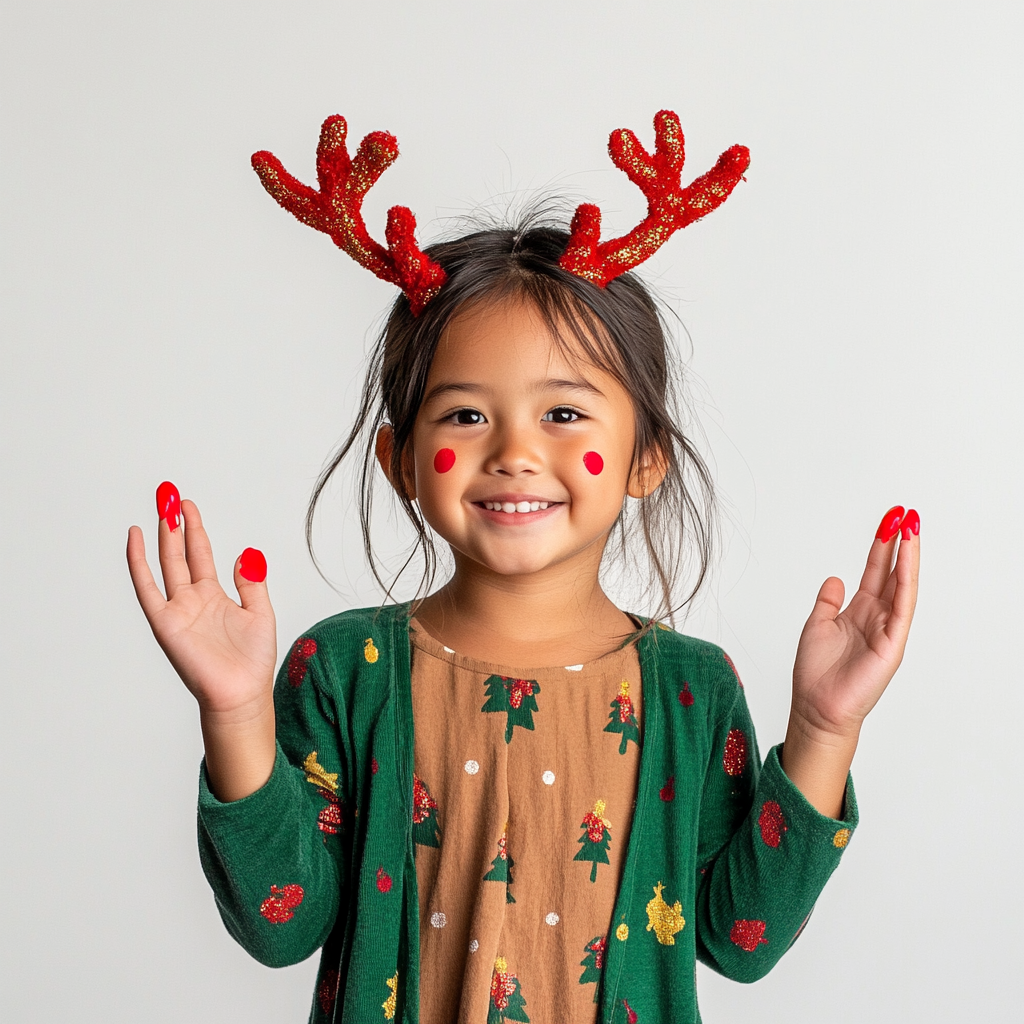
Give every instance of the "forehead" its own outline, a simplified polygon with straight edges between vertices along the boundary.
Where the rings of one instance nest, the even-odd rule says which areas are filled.
[[[603,391],[609,382],[619,387],[613,376],[594,362],[593,353],[588,353],[577,334],[581,328],[567,325],[556,333],[547,319],[531,302],[519,300],[505,300],[500,302],[477,304],[456,316],[445,331],[437,347],[428,376],[428,389],[440,379],[513,379],[552,377],[582,378]]]

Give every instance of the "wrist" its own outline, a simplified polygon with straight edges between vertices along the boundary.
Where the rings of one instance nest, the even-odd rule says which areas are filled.
[[[262,787],[271,777],[276,756],[276,723],[272,699],[230,712],[215,712],[201,709],[200,720],[205,750],[206,769],[211,791],[221,802],[230,802],[244,798]]]
[[[784,772],[813,807],[825,816],[837,819],[841,817],[843,811],[847,778],[857,746],[859,733],[838,733],[815,727],[793,714],[779,760]]]

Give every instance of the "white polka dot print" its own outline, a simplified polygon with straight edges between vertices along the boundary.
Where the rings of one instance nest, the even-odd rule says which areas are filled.
[[[558,924],[560,919],[558,914],[554,912],[549,912],[545,917],[545,921],[549,926],[553,926]]]
[[[442,912],[435,912],[431,915],[430,922],[434,928],[444,928],[447,922],[446,915]]]
[[[477,939],[472,939],[469,944],[469,951],[471,954],[476,952],[479,948],[479,943]]]
[[[476,775],[480,769],[479,763],[475,760],[466,760],[464,767],[465,772],[470,775]]]
[[[550,786],[555,782],[555,774],[550,770],[545,770],[542,775],[542,780],[544,784]]]

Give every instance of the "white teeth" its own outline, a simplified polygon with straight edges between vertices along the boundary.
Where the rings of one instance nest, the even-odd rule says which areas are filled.
[[[517,513],[527,513],[547,509],[551,503],[547,502],[533,501],[524,501],[526,500],[515,503],[511,502],[498,502],[484,501],[481,503],[487,510],[498,511],[510,514]]]

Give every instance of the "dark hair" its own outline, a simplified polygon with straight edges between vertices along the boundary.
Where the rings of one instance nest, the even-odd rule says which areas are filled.
[[[375,435],[385,421],[393,426],[392,478],[399,480],[437,345],[454,318],[474,304],[515,300],[529,302],[536,308],[559,343],[616,378],[631,397],[635,412],[634,468],[644,459],[661,459],[667,470],[661,486],[630,508],[626,498],[610,542],[615,543],[631,577],[645,580],[644,597],[658,595],[655,617],[669,617],[693,598],[708,575],[712,558],[714,497],[711,475],[703,459],[677,423],[677,377],[669,350],[666,324],[648,288],[632,273],[622,274],[602,289],[562,269],[558,263],[569,237],[563,229],[528,221],[519,229],[484,229],[424,250],[447,272],[446,284],[418,317],[412,316],[405,295],[398,296],[372,352],[354,426],[318,477],[306,513],[306,542],[313,560],[312,527],[318,500],[335,470],[361,437],[366,439],[358,488],[363,544],[372,573],[388,596],[419,550],[425,560],[418,593],[427,592],[436,576],[437,555],[430,532],[417,507],[405,494],[396,495],[416,534],[416,543],[392,581],[384,580],[371,543],[371,516],[376,478]],[[679,605],[672,596],[679,579],[690,569],[693,581]],[[647,559],[647,572],[640,572],[628,559],[638,545]]]

